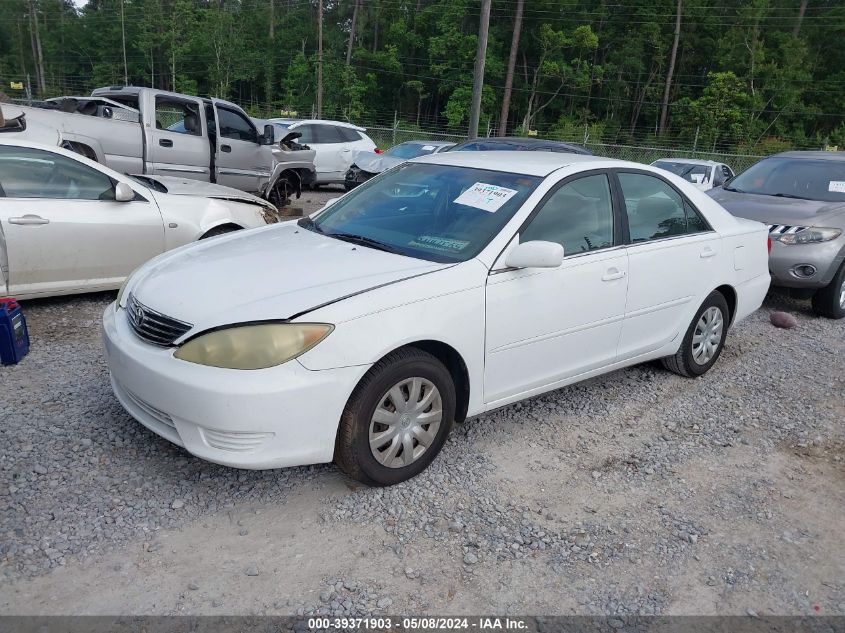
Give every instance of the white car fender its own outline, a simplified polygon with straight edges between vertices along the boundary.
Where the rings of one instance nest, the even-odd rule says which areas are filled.
[[[310,371],[355,366],[369,366],[399,347],[421,341],[431,341],[447,345],[457,352],[466,366],[470,380],[469,415],[477,413],[483,409],[483,387],[480,381],[484,366],[484,313],[486,269],[478,259],[402,282],[399,289],[393,284],[365,292],[301,315],[295,321],[332,323],[336,328],[330,335],[331,345],[318,345],[297,360]],[[429,297],[432,288],[442,289],[441,293]],[[408,300],[415,295],[425,298],[418,301]]]
[[[265,224],[261,213],[261,209],[256,205],[216,199],[207,199],[203,198],[204,210],[198,224],[200,230],[199,235],[203,235],[214,228],[224,225],[236,224],[242,228],[254,228]]]

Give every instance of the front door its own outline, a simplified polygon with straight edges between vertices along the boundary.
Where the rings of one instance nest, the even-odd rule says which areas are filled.
[[[185,177],[197,180],[210,181],[211,149],[203,126],[202,105],[199,100],[165,95],[156,95],[154,104],[155,110],[155,129],[149,129],[147,148],[147,173],[165,176]]]
[[[217,150],[215,165],[217,183],[244,191],[256,193],[260,191],[261,185],[269,179],[272,161],[272,152],[269,146],[260,145],[260,134],[253,122],[242,113],[214,99],[214,106],[216,125],[216,146]]]
[[[578,375],[612,364],[615,360],[626,304],[628,261],[614,212],[607,174],[599,172],[569,180],[548,195],[518,236],[520,242],[542,240],[560,243],[564,249],[564,263],[556,269],[506,269],[500,258],[488,278],[486,297],[486,357],[484,387],[485,402],[494,407]]]
[[[128,273],[164,250],[164,233],[161,215],[155,204],[138,196],[133,202],[114,201],[114,183],[109,176],[70,157],[39,149],[0,145],[0,227],[5,238],[9,265],[8,282],[9,295],[80,291],[117,287]]]
[[[625,204],[631,242],[628,248],[629,264],[629,290],[627,310],[619,348],[619,360],[630,359],[658,349],[682,334],[689,324],[690,313],[696,309],[716,275],[713,268],[718,265],[721,238],[708,225],[701,214],[668,182],[651,173],[619,171],[618,179]]]

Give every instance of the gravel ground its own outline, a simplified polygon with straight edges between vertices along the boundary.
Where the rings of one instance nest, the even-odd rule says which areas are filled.
[[[34,349],[20,365],[0,368],[0,613],[282,613],[347,615],[396,613],[599,614],[845,614],[845,552],[840,545],[845,508],[845,323],[814,318],[804,304],[770,296],[763,308],[731,332],[716,368],[699,380],[683,379],[647,363],[501,409],[456,427],[441,456],[421,477],[388,489],[364,489],[329,465],[262,472],[239,471],[202,462],[144,429],[125,414],[111,393],[100,349],[100,315],[114,293],[24,303]],[[774,329],[768,318],[776,308],[794,312],[799,325],[791,330]],[[303,195],[317,201],[337,192]]]

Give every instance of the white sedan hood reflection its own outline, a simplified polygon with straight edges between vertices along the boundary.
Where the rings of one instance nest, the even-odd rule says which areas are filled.
[[[289,223],[208,240],[171,252],[145,268],[129,289],[140,303],[174,318],[194,324],[191,334],[213,327],[252,321],[290,318],[332,302],[370,289],[450,266],[389,253],[327,237]],[[249,271],[235,277],[233,271]]]

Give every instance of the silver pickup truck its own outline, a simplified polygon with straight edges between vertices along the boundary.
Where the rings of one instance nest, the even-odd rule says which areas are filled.
[[[298,197],[302,188],[311,184],[314,178],[313,149],[295,143],[295,135],[290,135],[275,144],[273,126],[268,124],[260,132],[250,117],[237,105],[220,99],[204,98],[140,87],[114,86],[95,90],[88,97],[60,97],[48,100],[34,107],[16,106],[3,108],[23,114],[23,129],[17,132],[28,139],[27,125],[42,132],[44,128],[57,129],[59,145],[77,152],[123,173],[178,176],[225,185],[260,195],[279,207],[284,206],[293,193]]]

